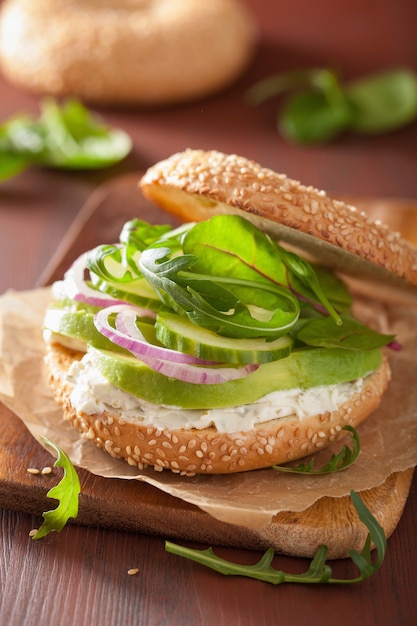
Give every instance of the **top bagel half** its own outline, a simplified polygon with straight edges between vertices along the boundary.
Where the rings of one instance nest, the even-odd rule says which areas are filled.
[[[274,237],[307,252],[320,262],[345,274],[404,288],[417,295],[417,249],[397,233],[350,205],[331,198],[324,192],[301,184],[241,156],[229,155],[215,151],[187,150],[158,163],[146,172],[140,183],[143,194],[167,211],[174,214],[184,221],[204,220],[217,213],[240,213],[262,230]]]

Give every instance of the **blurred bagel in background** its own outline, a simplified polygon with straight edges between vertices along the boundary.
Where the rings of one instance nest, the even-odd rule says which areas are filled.
[[[0,10],[0,67],[5,77],[16,86],[41,94],[56,96],[72,96],[94,103],[151,105],[174,103],[196,99],[213,93],[227,86],[239,76],[251,60],[255,49],[258,31],[255,21],[238,0],[88,0],[6,0]]]

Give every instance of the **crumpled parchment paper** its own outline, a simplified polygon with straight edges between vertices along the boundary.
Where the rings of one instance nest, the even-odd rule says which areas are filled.
[[[303,511],[323,496],[338,497],[348,495],[351,490],[361,491],[378,486],[392,473],[405,470],[417,464],[417,299],[404,303],[370,302],[363,298],[356,306],[356,312],[361,318],[370,320],[386,332],[394,332],[403,347],[401,352],[390,351],[392,381],[379,409],[360,426],[361,454],[355,464],[345,471],[330,475],[310,476],[285,474],[269,469],[230,475],[183,477],[168,472],[140,471],[98,449],[64,421],[48,387],[43,363],[44,347],[42,336],[42,319],[50,298],[49,287],[25,292],[9,291],[0,297],[0,400],[20,418],[37,441],[46,448],[41,436],[47,437],[66,452],[74,464],[102,477],[142,480],[167,493],[197,506],[221,521],[257,529],[267,525],[275,514],[281,511]],[[343,443],[338,442],[333,451],[338,451]]]

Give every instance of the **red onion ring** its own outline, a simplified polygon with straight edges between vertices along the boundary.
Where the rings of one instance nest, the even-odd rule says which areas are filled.
[[[137,317],[143,315],[143,310],[127,305],[116,305],[102,309],[96,314],[94,322],[97,330],[117,345],[127,350],[154,370],[168,377],[196,384],[220,384],[228,381],[245,377],[259,367],[257,364],[249,364],[242,367],[203,367],[209,364],[213,365],[213,361],[205,361],[186,354],[149,343],[137,327],[135,322]],[[116,321],[115,328],[110,324],[108,318],[112,313],[116,313]]]
[[[85,253],[78,257],[64,275],[63,288],[66,294],[69,298],[92,306],[103,307],[119,304],[126,304],[126,301],[114,298],[108,295],[101,295],[97,290],[93,289],[87,285],[84,279],[84,272],[86,268],[85,260],[88,253]]]

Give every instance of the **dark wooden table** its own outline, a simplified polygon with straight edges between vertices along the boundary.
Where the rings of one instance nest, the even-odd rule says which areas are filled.
[[[40,283],[44,271],[90,193],[101,184],[125,172],[140,171],[155,161],[187,147],[210,148],[239,153],[338,196],[417,199],[417,124],[381,137],[363,138],[347,135],[328,146],[302,147],[286,144],[274,131],[277,102],[271,101],[253,110],[244,103],[244,90],[258,79],[286,69],[328,64],[342,68],[348,78],[390,66],[407,65],[417,70],[415,35],[417,6],[414,0],[355,0],[336,2],[329,0],[285,0],[275,3],[265,0],[247,0],[261,24],[262,39],[254,63],[236,85],[207,100],[161,110],[101,109],[106,121],[126,129],[134,139],[134,152],[123,164],[101,173],[68,173],[32,169],[0,186],[0,294],[9,289],[29,289]],[[417,484],[415,479],[402,520],[389,542],[388,554],[380,571],[365,583],[344,587],[285,585],[278,587],[246,579],[227,578],[165,552],[163,538],[73,524],[39,542],[32,542],[27,535],[40,519],[10,510],[0,510],[0,623],[9,626],[28,626],[56,623],[62,625],[161,625],[180,626],[189,624],[311,626],[322,623],[400,626],[414,625],[417,606],[415,589],[417,550]],[[0,120],[20,110],[37,112],[38,98],[15,89],[0,78]],[[218,554],[244,562],[255,562],[260,554],[220,547]],[[288,571],[300,571],[307,565],[304,560],[277,556],[274,565]],[[348,560],[334,563],[337,574],[349,576],[354,572]],[[131,566],[140,569],[135,577],[126,575]]]

